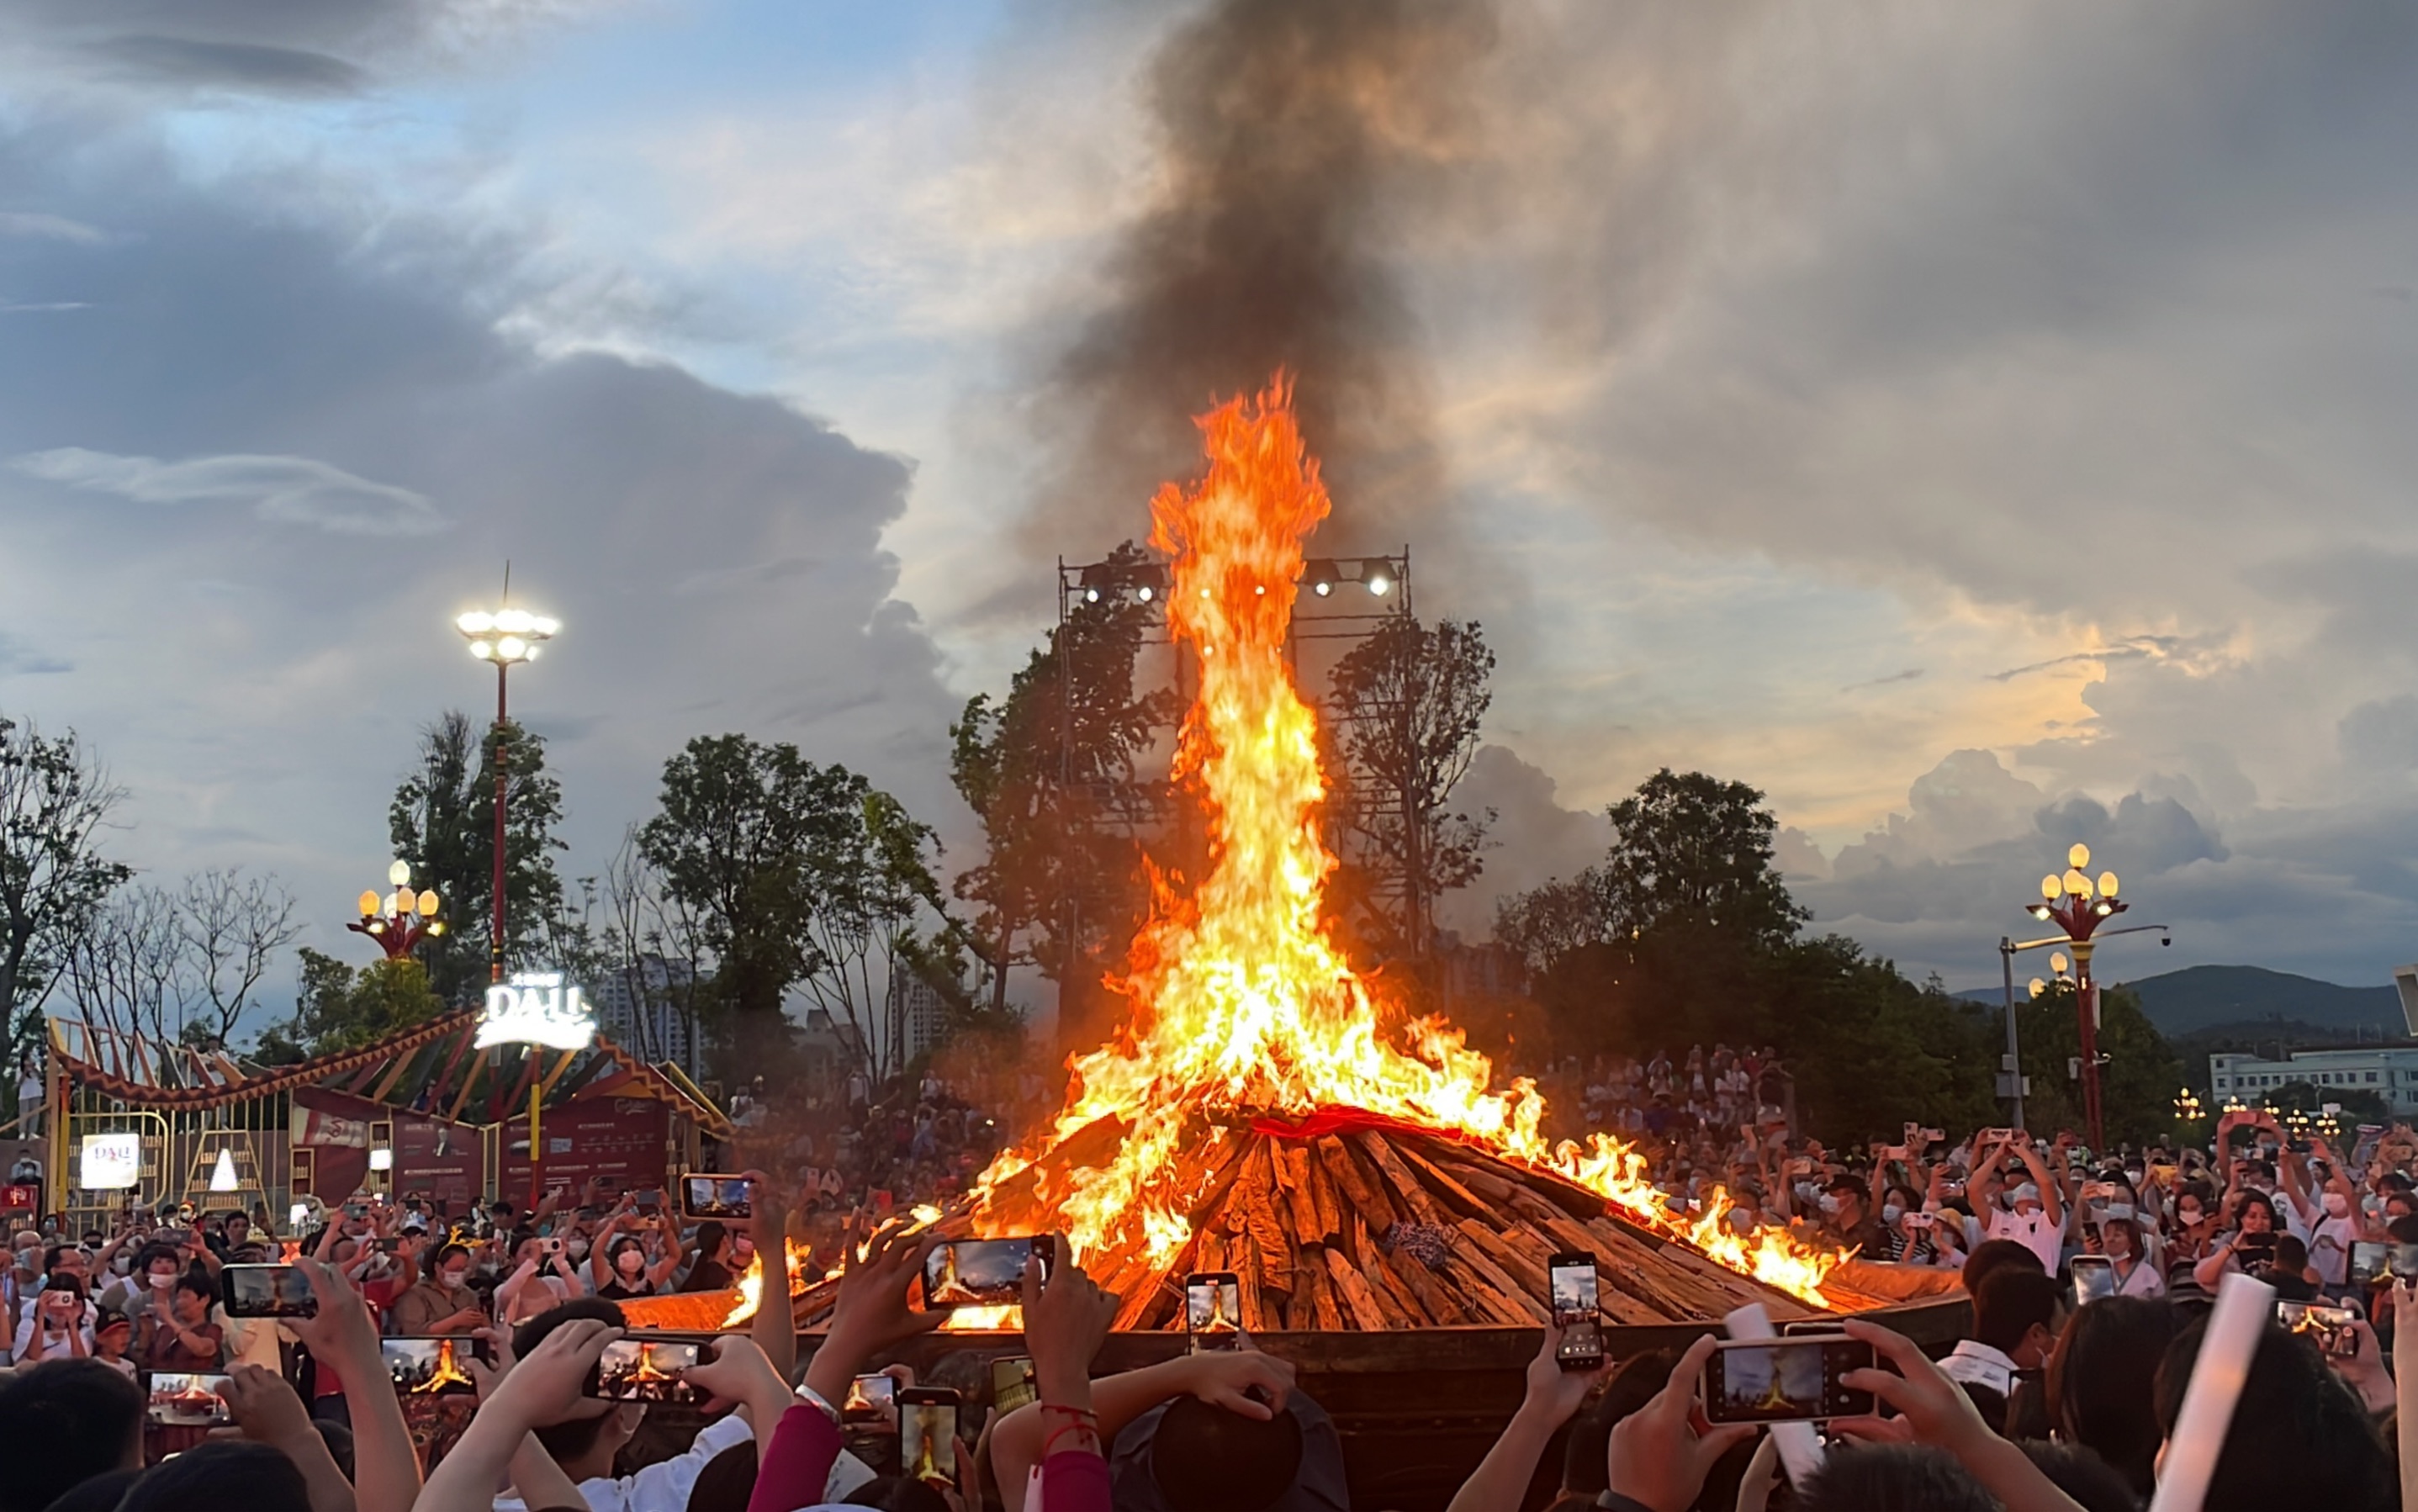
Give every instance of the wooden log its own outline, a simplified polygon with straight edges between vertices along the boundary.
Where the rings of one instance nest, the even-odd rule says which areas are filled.
[[[1244,1245],[1233,1268],[1237,1276],[1243,1327],[1255,1334],[1268,1330],[1267,1314],[1262,1292],[1260,1268],[1255,1245]]]
[[[1279,1159],[1278,1180],[1283,1186],[1293,1236],[1304,1245],[1322,1242],[1325,1235],[1308,1174],[1307,1151],[1297,1141],[1270,1141]]]
[[[1403,1202],[1415,1221],[1440,1227],[1445,1226],[1445,1219],[1424,1188],[1395,1153],[1382,1135],[1372,1129],[1363,1129],[1356,1135],[1361,1146]]]
[[[1518,1310],[1543,1321],[1549,1316],[1542,1304],[1537,1300],[1544,1289],[1532,1288],[1507,1272],[1492,1254],[1471,1237],[1470,1229],[1450,1229],[1448,1236],[1454,1260],[1483,1279],[1492,1290]]]
[[[1195,1243],[1196,1256],[1193,1268],[1201,1272],[1218,1272],[1231,1269],[1227,1262],[1222,1236],[1213,1231],[1203,1231],[1197,1236]]]
[[[1480,1321],[1498,1324],[1524,1327],[1545,1322],[1548,1319],[1541,1308],[1522,1306],[1516,1299],[1477,1269],[1463,1252],[1456,1250],[1446,1262],[1446,1273],[1472,1306],[1485,1316]]]
[[[1339,1138],[1328,1134],[1312,1143],[1323,1166],[1342,1195],[1359,1214],[1371,1231],[1382,1235],[1400,1221],[1391,1202],[1386,1199],[1382,1180],[1375,1180],[1356,1162]]]
[[[1418,1140],[1400,1140],[1394,1145],[1397,1152],[1418,1175],[1431,1191],[1442,1193],[1448,1203],[1460,1209],[1465,1216],[1487,1219],[1492,1211],[1489,1205],[1420,1152]]]
[[[1310,1327],[1335,1331],[1344,1328],[1342,1316],[1326,1275],[1324,1265],[1305,1253],[1298,1272],[1290,1309],[1291,1326],[1296,1329]]]
[[[1478,1249],[1494,1267],[1504,1273],[1513,1287],[1523,1294],[1538,1297],[1550,1296],[1550,1281],[1543,1260],[1527,1256],[1510,1246],[1499,1236],[1474,1219],[1464,1219],[1457,1226],[1456,1232]]]
[[[1431,1317],[1414,1292],[1402,1283],[1380,1251],[1373,1245],[1364,1247],[1361,1256],[1361,1268],[1392,1326],[1403,1328],[1422,1327],[1440,1321]]]
[[[1344,1238],[1347,1231],[1344,1220],[1345,1206],[1339,1199],[1334,1184],[1327,1174],[1323,1162],[1306,1145],[1297,1147],[1301,1156],[1308,1188],[1313,1199],[1321,1237],[1331,1242]]]
[[[1237,1131],[1221,1131],[1210,1153],[1206,1178],[1188,1210],[1196,1228],[1201,1227],[1202,1214],[1218,1212],[1243,1169],[1245,1157],[1251,1142],[1248,1136]]]
[[[1453,1325],[1481,1321],[1478,1309],[1464,1303],[1417,1257],[1397,1250],[1391,1259],[1389,1269],[1397,1280],[1416,1297],[1432,1321],[1439,1325]]]
[[[1274,1290],[1288,1292],[1293,1289],[1294,1265],[1293,1247],[1276,1206],[1272,1158],[1263,1142],[1248,1158],[1250,1165],[1239,1185],[1239,1199],[1245,1209],[1246,1229],[1258,1251],[1262,1273]]]
[[[1469,1190],[1496,1203],[1507,1203],[1517,1184],[1498,1171],[1485,1170],[1463,1162],[1438,1159],[1438,1166],[1454,1176]]]
[[[1342,1303],[1361,1329],[1371,1332],[1382,1332],[1394,1325],[1388,1319],[1364,1276],[1339,1249],[1328,1247],[1324,1252],[1327,1273]]]

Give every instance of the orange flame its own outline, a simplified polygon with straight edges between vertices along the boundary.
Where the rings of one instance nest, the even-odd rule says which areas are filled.
[[[1205,802],[1212,869],[1188,899],[1158,881],[1152,917],[1132,944],[1129,975],[1110,985],[1132,1002],[1130,1021],[1114,1043],[1075,1059],[1069,1098],[1049,1136],[996,1160],[976,1187],[976,1199],[1102,1117],[1122,1119],[1132,1132],[1107,1165],[1048,1171],[1036,1195],[1057,1213],[1079,1253],[1143,1254],[1155,1268],[1171,1265],[1188,1239],[1190,1201],[1176,1158],[1189,1114],[1299,1114],[1343,1106],[1460,1135],[1511,1160],[1556,1172],[1600,1193],[1640,1220],[1756,1277],[1806,1297],[1836,1259],[1772,1233],[1745,1240],[1712,1217],[1686,1225],[1666,1214],[1635,1153],[1605,1136],[1551,1150],[1538,1131],[1544,1102],[1526,1077],[1496,1092],[1488,1058],[1467,1047],[1462,1032],[1432,1017],[1390,1025],[1321,924],[1322,891],[1336,863],[1321,840],[1316,816],[1327,790],[1318,757],[1315,716],[1295,691],[1283,656],[1306,537],[1332,507],[1292,413],[1290,384],[1281,376],[1253,403],[1238,397],[1200,418],[1209,471],[1196,487],[1164,486],[1152,502],[1152,545],[1172,556],[1171,634],[1196,654],[1201,687],[1182,730],[1175,774],[1197,781]]]

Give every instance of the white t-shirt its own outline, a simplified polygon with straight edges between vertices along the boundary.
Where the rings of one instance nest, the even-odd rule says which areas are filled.
[[[2008,1239],[2023,1245],[2040,1258],[2044,1270],[2053,1275],[2058,1269],[2063,1240],[2061,1226],[2050,1219],[2043,1207],[2028,1214],[2006,1209],[1994,1209],[1986,1222],[1985,1236],[1990,1239]]]
[[[2155,1298],[2165,1294],[2165,1285],[2160,1267],[2146,1260],[2136,1262],[2131,1274],[2123,1278],[2117,1287],[2115,1294],[2120,1296]]]
[[[754,1438],[751,1426],[735,1412],[699,1429],[687,1451],[621,1478],[594,1477],[576,1487],[589,1512],[685,1512],[694,1486],[706,1466],[722,1452]],[[874,1472],[853,1455],[843,1451],[828,1475],[824,1495],[830,1499],[842,1498],[876,1477]],[[493,1512],[528,1512],[520,1497],[504,1493],[494,1498]]]
[[[2350,1247],[2359,1235],[2359,1228],[2351,1219],[2323,1215],[2309,1230],[2304,1239],[2311,1265],[2318,1273],[2322,1285],[2336,1287],[2344,1285],[2347,1279]]]

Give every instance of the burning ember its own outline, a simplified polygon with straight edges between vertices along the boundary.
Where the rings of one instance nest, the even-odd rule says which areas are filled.
[[[1172,557],[1171,634],[1197,655],[1201,688],[1182,730],[1175,772],[1202,794],[1213,859],[1209,875],[1186,897],[1158,878],[1152,917],[1131,946],[1128,975],[1110,985],[1132,1002],[1130,1020],[1113,1043],[1075,1060],[1068,1101],[1048,1136],[997,1159],[974,1190],[974,1227],[991,1234],[1061,1227],[1095,1274],[1147,1291],[1196,1246],[1195,1217],[1215,1187],[1240,1181],[1264,1196],[1308,1194],[1314,1213],[1319,1185],[1382,1184],[1386,1153],[1425,1130],[1445,1138],[1419,1142],[1555,1176],[1605,1199],[1631,1229],[1679,1241],[1743,1275],[1828,1306],[1818,1285],[1841,1258],[1768,1229],[1742,1237],[1722,1221],[1729,1206],[1717,1192],[1700,1221],[1669,1214],[1632,1151],[1603,1135],[1550,1148],[1538,1131],[1544,1102],[1526,1077],[1494,1092],[1489,1061],[1440,1019],[1391,1016],[1331,941],[1321,919],[1323,890],[1337,863],[1321,842],[1317,814],[1326,793],[1313,714],[1293,687],[1283,654],[1306,537],[1331,511],[1315,459],[1308,457],[1282,376],[1254,402],[1237,398],[1200,418],[1209,471],[1195,487],[1164,486],[1152,502],[1152,544]],[[1343,1158],[1310,1158],[1308,1136],[1356,1132],[1364,1154]],[[1399,1185],[1370,1210],[1417,1219],[1419,1202]],[[1290,1229],[1294,1250],[1320,1242],[1326,1224]],[[1245,1153],[1252,1130],[1287,1149]]]

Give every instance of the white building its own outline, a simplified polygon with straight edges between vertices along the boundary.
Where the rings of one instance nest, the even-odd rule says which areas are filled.
[[[2221,1108],[2229,1099],[2255,1106],[2279,1087],[2294,1081],[2310,1083],[2321,1095],[2335,1090],[2371,1092],[2381,1096],[2395,1116],[2418,1111],[2418,1047],[2372,1046],[2297,1050],[2281,1061],[2246,1054],[2213,1054],[2209,1057],[2213,1105]]]
[[[679,1004],[690,995],[696,979],[693,964],[650,954],[642,955],[635,964],[612,972],[587,993],[603,1032],[621,1046],[650,1061],[673,1061],[693,1077],[701,1075],[701,1050]]]
[[[902,962],[894,965],[889,989],[891,1042],[896,1052],[895,1063],[902,1066],[937,1046],[947,1035],[946,1000],[941,992]]]

